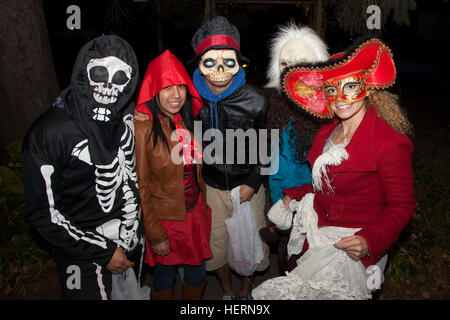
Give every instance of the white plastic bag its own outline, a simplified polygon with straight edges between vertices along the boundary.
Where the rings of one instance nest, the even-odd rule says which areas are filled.
[[[268,212],[268,219],[275,224],[277,228],[284,231],[288,230],[292,227],[293,217],[294,215],[293,210],[287,210],[285,207],[282,199],[280,199],[272,206]],[[296,200],[292,200],[289,204],[290,207],[295,204]]]
[[[149,300],[150,296],[150,289],[148,286],[140,287],[135,274],[134,269],[131,267],[122,273],[112,275],[112,285],[111,300]]]
[[[245,276],[249,276],[253,274],[263,258],[262,241],[258,232],[252,209],[249,200],[240,204],[240,185],[231,191],[231,197],[233,204],[233,216],[225,221],[226,226],[229,237],[228,258],[228,262],[231,268],[239,274]]]

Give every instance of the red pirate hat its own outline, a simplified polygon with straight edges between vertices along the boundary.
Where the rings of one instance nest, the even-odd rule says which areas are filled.
[[[356,45],[354,45],[343,53],[335,54],[326,62],[313,65],[309,64],[302,64],[286,68],[282,76],[283,91],[287,95],[289,99],[309,113],[320,118],[332,118],[333,116],[329,101],[330,97],[325,95],[324,86],[338,83],[342,83],[345,79],[350,78],[360,83],[362,88],[352,97],[352,101],[356,101],[365,97],[365,93],[367,89],[384,89],[394,84],[396,76],[396,70],[391,51],[380,39],[373,38]]]

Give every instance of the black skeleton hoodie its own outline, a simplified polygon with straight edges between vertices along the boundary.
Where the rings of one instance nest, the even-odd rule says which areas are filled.
[[[105,267],[118,245],[126,251],[131,251],[142,241],[140,219],[140,213],[134,153],[134,129],[133,120],[134,104],[129,101],[138,83],[138,65],[133,49],[122,38],[115,36],[102,36],[89,41],[79,52],[73,71],[70,86],[64,90],[52,107],[34,122],[24,142],[22,164],[28,209],[31,223],[43,237],[70,256],[87,259]]]

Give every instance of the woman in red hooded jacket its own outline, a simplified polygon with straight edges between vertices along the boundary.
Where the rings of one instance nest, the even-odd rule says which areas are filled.
[[[205,185],[201,175],[201,152],[193,136],[193,120],[202,106],[200,97],[183,65],[171,52],[167,50],[149,64],[140,91],[135,114],[136,164],[144,229],[147,241],[146,263],[154,268],[154,281],[151,294],[151,299],[175,299],[174,283],[177,267],[182,264],[184,270],[183,299],[201,299],[206,277],[205,259],[212,257],[209,243],[211,224],[211,213],[206,201]]]

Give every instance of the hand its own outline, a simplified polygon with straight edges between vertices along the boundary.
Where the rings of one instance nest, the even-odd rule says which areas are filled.
[[[288,211],[291,211],[291,207],[290,209],[289,204],[292,200],[292,198],[291,198],[287,195],[285,195],[282,201],[283,201],[283,203],[285,207]]]
[[[136,120],[143,121],[148,120],[150,119],[148,114],[142,113],[138,111],[136,111],[134,115],[134,119]]]
[[[153,250],[157,255],[164,256],[168,255],[170,251],[169,244],[168,240],[166,240],[162,242],[151,246]]]
[[[134,266],[134,263],[127,259],[127,258],[122,248],[118,247],[117,247],[112,257],[106,267],[111,273],[116,274],[121,273],[125,271],[129,268]]]
[[[337,248],[346,251],[349,257],[355,261],[357,261],[362,258],[369,254],[367,243],[363,237],[356,235],[345,237],[333,245]]]
[[[250,201],[255,192],[256,191],[252,188],[246,185],[241,185],[240,190],[240,202]]]

